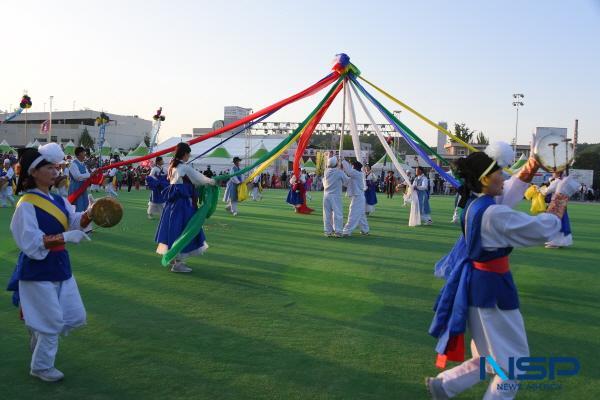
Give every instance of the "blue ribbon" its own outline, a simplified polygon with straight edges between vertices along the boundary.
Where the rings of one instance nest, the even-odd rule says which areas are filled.
[[[352,74],[349,74],[351,80],[354,85],[360,89],[360,90],[382,114],[390,124],[394,127],[396,131],[400,133],[412,149],[422,158],[435,170],[439,173],[441,177],[447,181],[456,188],[460,187],[462,185],[456,179],[445,171],[438,165],[434,161],[430,159],[426,152],[386,113],[384,108],[356,79]]]

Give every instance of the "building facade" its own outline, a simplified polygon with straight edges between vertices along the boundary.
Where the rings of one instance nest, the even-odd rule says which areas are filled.
[[[86,129],[93,140],[97,141],[99,128],[94,121],[102,112],[91,110],[83,110],[79,111],[52,111],[52,126],[50,135],[46,133],[40,133],[41,124],[49,119],[49,112],[35,112],[23,113],[14,119],[0,125],[0,141],[4,139],[13,147],[23,147],[36,140],[43,144],[50,141],[62,144],[72,141],[77,145],[82,132]],[[137,115],[129,116],[107,113],[110,120],[105,132],[105,140],[114,148],[125,150],[136,147],[151,132],[152,121],[139,118]],[[0,114],[0,120],[4,119],[8,114]]]

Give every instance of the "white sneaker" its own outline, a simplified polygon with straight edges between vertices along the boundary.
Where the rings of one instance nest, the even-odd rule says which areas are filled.
[[[171,272],[182,273],[187,273],[192,272],[192,269],[188,267],[185,263],[181,262],[177,262],[172,265]]]
[[[53,367],[48,369],[42,370],[31,370],[30,375],[38,378],[44,381],[49,382],[55,382],[63,379],[65,374]]]
[[[432,223],[432,220],[428,220],[425,224],[426,225],[432,225],[433,221]]]
[[[425,380],[425,384],[432,399],[437,400],[448,400],[449,398],[442,386],[442,379],[438,378],[428,377]]]
[[[237,212],[233,212],[232,214],[233,216],[237,216],[239,214]]]

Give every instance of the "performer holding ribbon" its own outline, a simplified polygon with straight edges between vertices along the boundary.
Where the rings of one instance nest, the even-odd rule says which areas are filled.
[[[337,156],[331,156],[327,161],[327,166],[323,180],[323,211],[324,233],[326,237],[342,237],[343,223],[342,190],[342,186],[347,183],[349,179],[338,164],[338,160]]]
[[[434,318],[429,333],[439,340],[436,349],[438,353],[437,367],[444,368],[447,360],[464,361],[464,333],[468,325],[472,337],[471,348],[472,358],[453,368],[440,373],[436,378],[426,378],[427,388],[434,399],[449,399],[480,382],[480,357],[491,356],[503,371],[509,371],[509,358],[529,357],[529,349],[523,319],[519,310],[519,299],[509,266],[508,256],[513,248],[540,245],[560,234],[561,222],[569,197],[576,189],[577,183],[568,177],[558,184],[547,212],[533,216],[512,209],[522,198],[540,164],[532,157],[519,173],[505,182],[501,167],[508,165],[513,159],[511,146],[502,142],[487,147],[486,152],[477,152],[456,161],[456,174],[464,182],[460,189],[462,213],[461,220],[463,234],[450,252],[436,264],[436,276],[445,278],[446,282],[436,302]],[[513,398],[518,388],[515,381],[503,380],[495,375],[483,399]],[[516,368],[515,374],[524,373]]]
[[[238,186],[243,182],[243,178],[240,176],[232,176],[227,183],[223,199],[223,201],[227,203],[226,210],[232,214],[233,216],[237,216],[238,212]],[[233,157],[233,166],[230,173],[234,174],[240,171],[240,166],[241,158],[237,157]]]
[[[180,235],[185,229],[188,222],[195,213],[196,206],[192,201],[195,191],[195,186],[210,185],[215,185],[215,180],[205,176],[186,163],[190,159],[191,149],[187,143],[182,142],[177,145],[174,157],[169,167],[168,174],[169,186],[162,191],[166,203],[160,219],[155,239],[158,244],[156,252],[161,255],[166,253]],[[185,273],[193,271],[183,261],[190,256],[201,254],[208,248],[203,230],[198,234],[171,263],[171,271]]]
[[[166,173],[163,166],[164,162],[162,157],[158,156],[155,160],[155,164],[146,178],[147,187],[151,190],[150,199],[148,203],[147,215],[149,219],[153,219],[155,215],[161,215],[164,207],[165,200],[162,194],[162,192],[169,184]]]
[[[65,154],[57,143],[49,143],[37,149],[27,148],[19,154],[20,174],[16,190],[25,192],[17,205],[10,227],[14,239],[20,251],[15,269],[7,290],[14,291],[13,302],[21,306],[25,323],[30,332],[30,345],[33,353],[30,374],[44,381],[59,381],[65,376],[54,365],[58,347],[59,335],[86,324],[86,314],[75,279],[72,274],[69,255],[65,247],[66,243],[76,243],[89,238],[82,230],[91,222],[91,209],[78,212],[65,198],[49,192],[58,176],[58,163],[62,162]]]
[[[77,147],[75,150],[76,159],[73,160],[69,168],[69,177],[70,181],[69,188],[69,194],[77,191],[90,176],[90,172],[89,171],[84,163],[87,155],[86,150],[82,147]],[[76,211],[81,212],[87,210],[89,203],[87,190],[80,196],[79,196],[74,204]]]

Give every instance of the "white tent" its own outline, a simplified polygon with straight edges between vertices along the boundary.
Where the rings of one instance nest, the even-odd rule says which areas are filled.
[[[386,153],[381,159],[371,166],[371,170],[375,173],[379,173],[382,171],[388,171],[393,170],[396,175],[398,173],[395,168],[389,156],[388,157]],[[412,167],[403,161],[399,154],[395,154],[401,166],[405,171],[407,170],[412,171]]]

